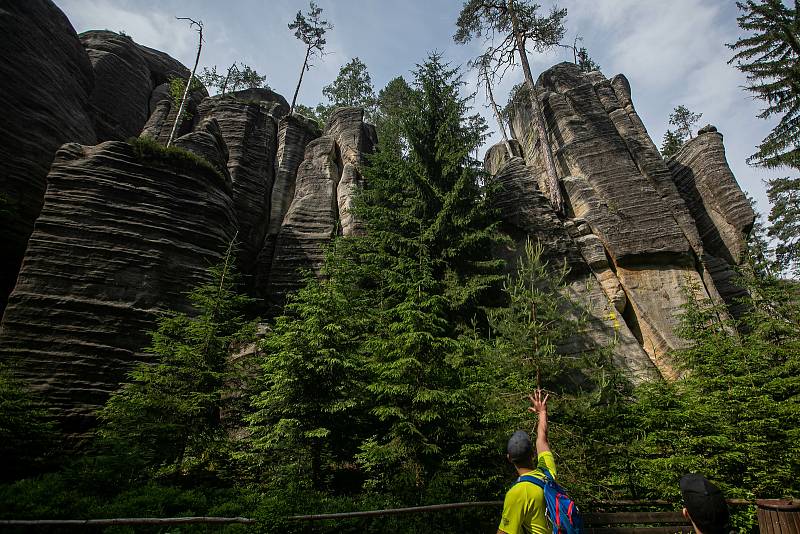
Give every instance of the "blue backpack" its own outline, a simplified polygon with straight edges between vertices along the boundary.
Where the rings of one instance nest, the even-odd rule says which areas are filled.
[[[546,514],[553,528],[553,534],[580,534],[583,530],[583,521],[577,506],[562,487],[556,483],[549,470],[540,466],[539,470],[543,472],[547,480],[543,481],[537,477],[525,475],[519,477],[517,482],[530,482],[543,489],[546,506]]]

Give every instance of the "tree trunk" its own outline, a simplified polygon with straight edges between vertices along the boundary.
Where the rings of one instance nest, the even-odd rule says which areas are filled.
[[[526,81],[535,118],[536,127],[538,132],[542,156],[544,160],[547,177],[549,199],[555,212],[559,215],[563,214],[563,200],[561,195],[557,171],[554,164],[554,160],[546,130],[544,118],[528,61],[523,40],[518,27],[518,20],[514,9],[513,0],[508,0],[508,7],[512,23],[512,28]]]
[[[487,94],[503,138],[504,143],[506,147],[509,158],[514,157],[505,129],[504,123],[501,115],[498,110],[491,88],[491,84],[487,76],[485,78]]]
[[[199,40],[195,63],[190,76],[186,83],[186,87],[178,111],[175,121],[166,146],[169,147],[173,141],[178,125],[181,120],[187,97],[191,86],[194,79],[196,70],[198,65],[202,47],[203,37],[202,38],[203,30],[202,23],[198,24],[199,29]],[[193,24],[197,24],[195,21],[192,21]]]
[[[300,76],[293,98],[290,108],[289,115],[292,115],[296,102],[296,101],[302,81],[308,60],[311,49],[311,47],[309,46],[306,53]]]

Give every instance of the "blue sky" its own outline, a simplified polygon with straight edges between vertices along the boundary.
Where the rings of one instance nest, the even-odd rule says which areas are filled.
[[[753,100],[741,87],[745,84],[744,76],[726,62],[732,54],[723,44],[735,41],[740,32],[736,23],[737,9],[733,0],[561,0],[558,6],[568,8],[566,40],[570,42],[578,33],[607,78],[622,72],[631,81],[634,103],[652,138],[659,147],[672,109],[680,103],[702,114],[701,125],[712,123],[724,134],[728,160],[742,188],[755,197],[762,212],[769,212],[763,180],[789,174],[785,171],[768,171],[750,167],[744,162],[774,123],[756,118],[762,103]],[[206,39],[200,65],[223,67],[240,60],[266,75],[270,86],[290,99],[299,75],[304,49],[286,27],[299,9],[307,10],[308,2],[292,0],[55,0],[78,32],[93,29],[123,30],[137,42],[167,52],[191,68],[195,56],[196,36],[185,21],[176,21],[175,16],[187,16],[204,21]],[[357,55],[367,66],[377,91],[395,76],[406,75],[434,49],[454,64],[463,65],[479,52],[480,42],[457,46],[452,40],[461,0],[316,0],[334,29],[328,35],[327,56],[306,74],[298,101],[312,106],[324,99],[320,90],[335,78],[341,65]],[[573,59],[570,51],[556,50],[546,55],[531,55],[532,68],[538,73],[557,62]],[[504,103],[511,87],[522,79],[521,70],[509,73],[494,93],[497,100]],[[475,106],[495,129],[494,121],[480,93]],[[464,78],[475,88],[475,74],[467,72]],[[548,8],[551,0],[538,0]],[[500,139],[497,132],[489,142]]]

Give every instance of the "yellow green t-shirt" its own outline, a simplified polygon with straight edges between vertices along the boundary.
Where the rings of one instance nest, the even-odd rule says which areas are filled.
[[[551,528],[545,515],[546,507],[543,490],[535,484],[528,482],[522,482],[514,485],[506,494],[501,522],[498,528],[508,534],[551,534]],[[545,476],[539,468],[546,467],[555,479],[556,475],[556,468],[553,455],[549,450],[538,455],[537,469],[526,474],[545,480]]]

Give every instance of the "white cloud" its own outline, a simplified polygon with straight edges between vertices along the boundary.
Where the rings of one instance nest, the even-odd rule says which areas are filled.
[[[190,29],[187,22],[176,20],[173,14],[156,9],[127,8],[112,0],[56,0],[59,7],[67,14],[78,33],[90,29],[106,29],[119,32],[123,31],[132,37],[136,42],[165,52],[185,63],[192,63],[197,44],[197,34]]]

